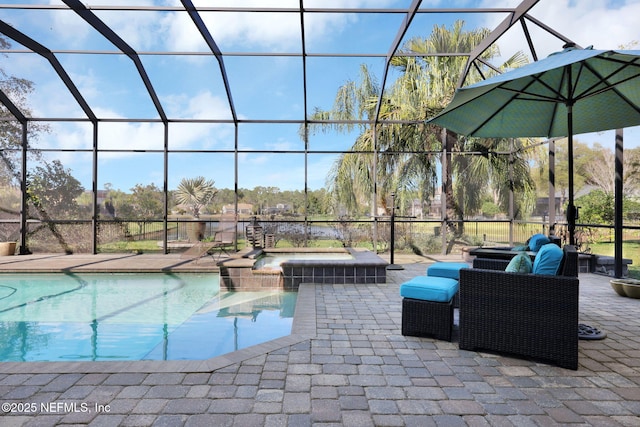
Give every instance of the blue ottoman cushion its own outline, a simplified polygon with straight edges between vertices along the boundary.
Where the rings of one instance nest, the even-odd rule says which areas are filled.
[[[458,290],[458,281],[454,279],[431,276],[418,276],[400,285],[400,296],[407,298],[439,302],[449,302]]]
[[[437,262],[427,267],[427,276],[432,276],[450,278],[458,280],[459,278],[459,270],[465,268],[471,267],[466,263],[460,262]]]

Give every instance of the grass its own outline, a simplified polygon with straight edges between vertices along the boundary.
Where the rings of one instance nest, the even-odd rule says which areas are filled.
[[[139,241],[122,241],[103,244],[99,245],[99,251],[104,253],[107,252],[134,252],[153,253],[162,251],[162,247],[158,246],[158,240],[141,240]]]
[[[632,263],[629,267],[629,277],[633,278],[640,279],[640,241],[623,242],[623,258],[631,259]],[[610,256],[614,256],[614,252],[615,250],[613,242],[606,242],[604,243],[593,243],[589,245],[591,249],[591,253],[601,255]]]
[[[158,240],[143,240],[141,241],[117,242],[106,244],[100,246],[100,252],[135,252],[154,253],[161,252],[162,248],[157,244]],[[627,241],[623,243],[623,258],[631,259],[632,263],[629,267],[629,277],[640,279],[640,241]],[[591,253],[608,256],[614,256],[614,242],[602,242],[600,243],[593,243],[589,245],[591,249]],[[342,247],[342,243],[336,240],[325,239],[320,239],[308,242],[310,247]],[[278,242],[277,247],[291,247],[292,245],[284,239]],[[245,245],[245,240],[238,240],[238,247],[242,249]],[[530,228],[527,227],[527,232],[536,232]],[[491,231],[487,229],[478,231]],[[398,252],[403,252],[399,249]]]

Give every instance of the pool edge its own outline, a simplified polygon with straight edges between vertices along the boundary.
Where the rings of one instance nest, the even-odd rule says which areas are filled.
[[[291,334],[233,352],[203,360],[133,361],[60,362],[0,362],[0,374],[15,374],[19,373],[30,374],[57,373],[152,373],[165,372],[182,373],[209,372],[305,341],[316,336],[316,303],[315,284],[306,283],[299,286]]]

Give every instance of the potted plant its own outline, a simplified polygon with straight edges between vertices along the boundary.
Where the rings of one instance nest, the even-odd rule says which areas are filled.
[[[19,226],[16,224],[4,224],[0,229],[0,256],[5,256],[14,255],[16,250],[19,231]],[[11,219],[14,212],[10,212],[9,215],[2,215],[5,213],[0,213],[0,219]]]
[[[5,241],[1,242],[0,243],[0,256],[7,256],[14,255],[15,253],[17,242]]]
[[[205,206],[211,202],[217,193],[213,180],[208,180],[201,176],[194,178],[183,178],[175,191],[176,202],[186,207],[194,219],[199,219],[201,211]],[[187,226],[187,233],[189,241],[198,241],[203,239],[206,226],[206,222],[190,222]]]

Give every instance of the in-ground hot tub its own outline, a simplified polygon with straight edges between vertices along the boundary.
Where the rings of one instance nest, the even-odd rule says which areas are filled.
[[[343,284],[373,284],[386,282],[386,267],[388,263],[370,251],[347,248],[270,248],[248,254],[242,258],[226,260],[220,263],[221,286],[229,290],[255,290],[272,289],[297,290],[300,283]]]

